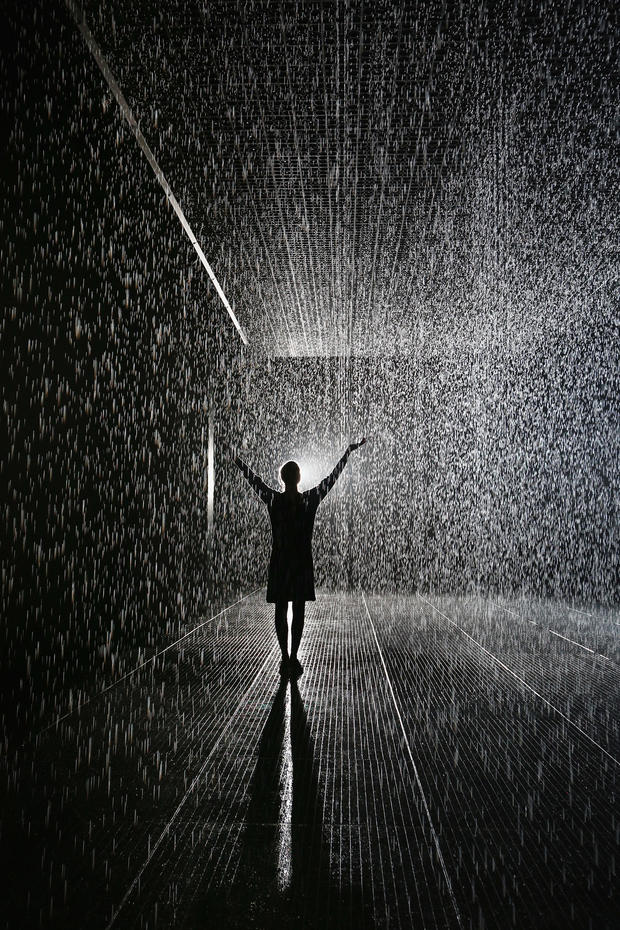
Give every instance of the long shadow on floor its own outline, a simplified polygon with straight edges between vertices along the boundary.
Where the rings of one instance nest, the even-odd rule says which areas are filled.
[[[253,928],[265,930],[276,926],[278,930],[373,927],[373,920],[363,905],[360,888],[338,880],[341,865],[330,851],[330,826],[323,823],[323,799],[319,784],[314,748],[303,700],[296,682],[284,682],[279,685],[260,739],[258,756],[249,791],[250,795],[238,864],[233,881],[225,886],[211,887],[199,903],[196,926],[234,930]],[[350,874],[347,862],[342,873]]]

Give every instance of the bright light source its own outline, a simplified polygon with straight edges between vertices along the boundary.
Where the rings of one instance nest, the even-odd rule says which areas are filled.
[[[299,487],[301,491],[314,487],[319,484],[324,477],[329,473],[330,469],[321,461],[314,459],[297,459],[301,473],[301,479]]]

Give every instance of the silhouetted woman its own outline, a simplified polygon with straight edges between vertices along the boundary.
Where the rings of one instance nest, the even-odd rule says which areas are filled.
[[[291,460],[281,467],[280,475],[285,491],[279,492],[269,487],[238,457],[234,460],[252,487],[267,506],[271,522],[273,542],[268,575],[267,602],[275,604],[275,628],[282,655],[280,672],[298,674],[303,670],[297,654],[303,631],[306,600],[315,600],[313,564],[311,542],[315,516],[319,504],[333,486],[347,463],[350,453],[365,443],[365,439],[358,443],[351,443],[331,473],[317,486],[302,493],[297,489],[301,476],[298,464]],[[289,601],[293,606],[290,661],[287,646],[288,634],[287,613]]]

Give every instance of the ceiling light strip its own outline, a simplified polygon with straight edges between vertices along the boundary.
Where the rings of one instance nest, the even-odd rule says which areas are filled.
[[[67,6],[73,15],[86,43],[97,63],[150,165],[155,175],[177,215],[189,239],[212,282],[220,299],[228,313],[244,344],[248,345],[248,340],[241,326],[183,212],[144,137],[132,112],[87,25],[83,14],[72,0],[65,0]]]

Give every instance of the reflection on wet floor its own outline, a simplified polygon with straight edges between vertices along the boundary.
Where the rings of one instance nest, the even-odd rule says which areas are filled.
[[[308,613],[302,656],[305,672],[299,680],[280,680],[271,609],[259,594],[238,605],[40,736],[6,764],[8,790],[3,803],[3,840],[10,853],[4,872],[14,892],[3,926],[73,927],[296,928],[553,928],[614,926],[617,840],[614,816],[619,749],[615,619],[602,612],[576,615],[558,604],[424,596],[321,595]]]
[[[360,887],[339,888],[330,882],[331,870],[329,837],[325,837],[321,814],[323,807],[313,743],[298,682],[283,679],[276,689],[269,715],[260,738],[258,756],[249,791],[250,798],[240,843],[239,860],[227,888],[216,887],[198,903],[195,914],[195,926],[264,927],[312,927],[371,926],[372,918],[363,908]]]

